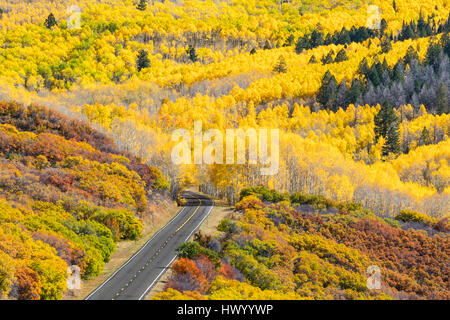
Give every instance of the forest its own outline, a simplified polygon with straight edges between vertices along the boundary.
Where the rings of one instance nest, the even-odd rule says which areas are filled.
[[[446,0],[171,0],[60,0],[0,1],[0,295],[10,299],[63,299],[65,270],[69,264],[80,264],[83,279],[91,279],[100,274],[119,241],[140,238],[156,193],[175,201],[183,190],[194,187],[210,196],[224,201],[236,211],[219,225],[218,235],[196,235],[196,240],[179,249],[180,259],[173,264],[173,278],[158,298],[211,299],[229,298],[330,299],[448,299],[448,218],[450,210],[450,3]],[[176,129],[192,130],[194,121],[202,121],[204,131],[211,129],[225,133],[227,129],[279,129],[279,171],[273,175],[261,175],[262,164],[174,164],[170,155],[177,142],[171,138]],[[384,286],[381,293],[367,290],[365,271],[369,265],[381,266]]]

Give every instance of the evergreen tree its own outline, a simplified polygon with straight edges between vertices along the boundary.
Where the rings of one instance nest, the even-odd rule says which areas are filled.
[[[318,62],[316,57],[314,56],[316,55],[312,55],[309,61],[309,64],[313,64]]]
[[[340,84],[337,90],[336,105],[336,107],[342,107],[344,110],[347,105],[347,87],[346,82],[344,79]]]
[[[384,34],[388,26],[387,21],[383,18],[380,23],[380,34]]]
[[[366,40],[371,36],[369,33],[370,29],[364,27],[360,27],[360,28],[356,30],[354,37],[352,37],[352,40],[356,42],[362,42]]]
[[[335,58],[334,62],[339,63],[337,62],[342,62],[348,60],[348,57],[345,50],[343,49],[341,49],[337,54]]]
[[[142,49],[140,49],[138,54],[136,66],[137,66],[137,70],[138,72],[145,68],[151,67],[150,66],[150,61],[148,57],[148,53],[146,50]]]
[[[336,36],[334,34],[333,36],[329,33],[328,33],[325,38],[324,43],[324,45],[329,45],[334,43],[338,40],[336,40]]]
[[[252,55],[256,53],[256,48],[252,48],[250,52],[250,55]]]
[[[386,59],[386,57],[384,57],[382,65],[382,72],[385,73],[383,72],[387,72],[389,73],[391,71]]]
[[[364,92],[364,88],[363,84],[359,79],[355,78],[353,78],[351,84],[349,91],[348,89],[347,97],[347,101],[346,99],[347,104],[355,104],[362,95]]]
[[[426,64],[433,66],[433,67],[436,72],[439,68],[439,57],[442,51],[442,48],[440,44],[436,42],[432,42],[429,46],[427,51],[426,58],[425,60]]]
[[[192,45],[190,45],[187,50],[187,54],[188,54],[190,60],[195,63],[196,62],[198,61],[198,57],[195,49]]]
[[[305,50],[310,49],[309,40],[305,37],[300,37],[297,42],[295,47],[295,51],[298,55],[299,54]]]
[[[411,24],[406,25],[406,24],[402,27],[402,31],[401,31],[399,36],[399,40],[414,39],[415,37],[415,33],[411,25]]]
[[[431,35],[432,33],[431,27],[430,27],[429,23],[425,22],[425,20],[422,14],[422,12],[420,12],[419,20],[417,22],[417,27],[416,36],[419,37],[426,37]]]
[[[441,45],[445,54],[450,58],[450,38],[449,34],[446,33],[442,35],[441,40]]]
[[[382,153],[385,157],[392,153],[396,155],[399,154],[401,149],[399,137],[400,137],[399,128],[398,122],[394,123],[390,126],[389,126],[386,138],[386,142],[382,148]]]
[[[403,59],[403,63],[406,65],[408,65],[412,62],[410,61],[417,60],[418,62],[419,58],[417,51],[411,46],[409,46],[405,55]]]
[[[351,39],[348,31],[347,31],[344,27],[338,35],[337,39],[335,43],[338,44],[346,44],[351,43]]]
[[[284,56],[281,55],[278,60],[277,64],[274,66],[273,71],[276,73],[285,73],[287,72],[287,68]]]
[[[336,104],[337,92],[337,82],[334,76],[332,75],[330,71],[327,71],[324,75],[322,79],[322,84],[317,95],[318,102],[324,107],[328,108],[332,107]]]
[[[438,30],[439,33],[446,32],[446,33],[450,32],[450,12],[446,22],[444,23],[446,24],[440,25],[440,26]]]
[[[421,145],[427,145],[431,144],[431,140],[429,132],[426,127],[424,127],[421,133],[420,142]]]
[[[292,46],[292,43],[293,45],[295,39],[293,34],[290,34],[292,35],[288,35],[290,36],[288,37],[283,45],[283,47]]]
[[[366,79],[370,68],[369,67],[368,62],[366,57],[362,59],[359,65],[357,73],[358,74],[362,76],[366,76]]]
[[[369,69],[367,75],[368,78],[376,88],[378,86],[381,84],[382,71],[382,67],[381,63],[377,62],[379,63],[374,63]]]
[[[393,69],[392,76],[392,81],[397,82],[402,81],[403,83],[405,76],[404,71],[405,73],[405,68],[401,60],[399,60],[395,65]]]
[[[147,0],[140,0],[139,3],[136,8],[141,11],[145,11],[147,7]]]
[[[449,108],[448,91],[444,83],[441,83],[439,87],[436,92],[437,111],[442,114],[443,113],[449,113]]]
[[[377,142],[381,136],[385,138],[385,143],[382,149],[382,153],[385,157],[391,153],[397,154],[400,152],[399,133],[399,120],[395,112],[390,103],[386,101],[382,105],[380,110],[377,114],[374,119],[375,125],[375,137]]]
[[[328,54],[325,56],[323,56],[321,60],[323,64],[330,64],[334,62],[333,55],[334,55],[334,51],[332,50],[330,50]]]
[[[324,44],[324,39],[323,34],[321,31],[315,30],[311,33],[310,42],[310,43],[313,48],[316,47],[320,46]]]
[[[384,36],[381,40],[381,52],[384,53],[388,53],[392,48],[391,41],[388,39],[389,38]]]
[[[49,29],[50,29],[54,26],[57,25],[57,22],[53,14],[54,13],[50,13],[48,17],[46,19],[44,23],[44,26]]]

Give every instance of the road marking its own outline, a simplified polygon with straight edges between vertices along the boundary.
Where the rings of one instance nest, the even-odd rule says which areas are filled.
[[[166,270],[173,262],[177,257],[177,255],[176,254],[173,258],[167,265],[158,275],[155,279],[144,292],[138,299],[138,300],[142,300],[148,292],[152,287],[156,281],[158,281],[161,276]],[[193,230],[185,241],[185,242],[190,238],[193,233],[201,224],[209,215],[212,210],[212,209],[214,206],[214,200],[212,200],[213,202],[208,212],[205,216],[200,222]]]
[[[155,279],[145,291],[138,299],[138,300],[142,300],[143,296],[144,298],[147,292],[160,277],[173,262],[176,259],[177,255],[175,255],[171,261],[168,264],[158,275]]]
[[[210,208],[208,212],[205,216],[199,223],[192,231],[188,237],[186,238],[185,243],[188,240],[201,224],[209,215],[211,211],[214,206],[214,202],[213,200],[213,204]]]
[[[84,300],[87,300],[99,290],[108,282],[122,269],[136,256],[150,243],[153,239],[169,225],[179,216],[180,216],[186,207],[183,207],[178,214],[171,219],[167,224],[156,233],[144,244],[140,250],[139,250],[131,257],[118,269],[106,280],[97,288],[91,293],[86,297],[85,296]]]
[[[202,202],[201,203],[201,199],[199,199],[200,203],[199,205],[190,217],[172,234],[172,236],[178,232],[181,228],[183,228],[186,223],[193,217],[200,207]],[[162,249],[168,244],[168,243],[167,239],[164,244],[164,245],[159,248],[158,249],[155,255],[157,256],[161,250]],[[141,273],[141,270],[138,270],[138,273]],[[144,268],[146,267],[142,267],[142,270],[146,269]],[[148,263],[147,264],[148,266]],[[136,275],[135,276],[136,278]]]
[[[174,234],[178,232],[179,230],[183,228],[186,223],[192,218],[201,206],[201,202],[202,203],[200,199],[199,198],[200,203],[199,205],[190,217],[175,231]]]
[[[128,259],[126,263],[124,264],[117,270],[105,281],[101,285],[85,298],[85,300],[89,299],[93,295],[99,290],[107,283],[137,255],[161,232],[169,225],[178,217],[180,216],[186,207],[183,207],[178,214],[171,219],[167,224],[156,233],[143,245],[141,249],[136,252],[132,257]],[[199,197],[198,199],[200,203],[190,217],[174,232],[173,232],[165,242],[163,246],[160,247],[151,259],[151,260],[146,263],[146,266],[151,262],[168,243],[170,239],[172,239],[178,231],[182,229],[191,219],[196,213],[202,205],[202,201]],[[173,262],[177,256],[176,254],[169,263],[161,272],[150,285],[140,297],[139,300],[141,300],[149,290],[160,277]],[[205,216],[200,222],[193,230],[185,241],[191,236],[210,213],[214,205],[214,200],[208,212]],[[129,283],[133,282],[133,278],[124,286],[128,286]],[[134,274],[134,278],[136,278],[138,274]],[[119,291],[115,296],[119,296]],[[120,290],[124,291],[125,287]],[[142,270],[146,269],[142,266]],[[138,273],[142,272],[138,269]]]

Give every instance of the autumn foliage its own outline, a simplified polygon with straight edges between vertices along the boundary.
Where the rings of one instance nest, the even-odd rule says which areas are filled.
[[[99,275],[115,250],[117,241],[128,239],[136,240],[142,236],[143,227],[142,218],[149,214],[148,203],[153,192],[164,192],[168,184],[159,171],[140,162],[129,154],[120,152],[110,139],[89,127],[86,123],[68,118],[59,113],[37,105],[25,106],[12,102],[8,103],[0,102],[0,294],[15,299],[33,300],[40,299],[61,299],[66,288],[67,266],[76,265],[80,268],[82,278],[86,279]]]
[[[68,264],[79,264],[84,279],[99,275],[120,240],[136,240],[143,234],[143,220],[151,217],[152,199],[169,192],[174,200],[187,186],[198,185],[199,190],[234,205],[236,212],[219,223],[218,235],[200,235],[177,250],[180,260],[174,264],[173,277],[160,299],[339,299],[428,298],[448,299],[448,242],[450,202],[450,20],[448,0],[378,0],[374,1],[320,0],[147,1],[41,0],[37,1],[2,1],[0,8],[0,97],[9,102],[0,102],[0,295],[15,299],[62,299]],[[171,155],[176,142],[171,139],[174,129],[192,130],[194,121],[202,121],[202,132],[213,128],[225,135],[227,129],[279,129],[279,170],[272,176],[261,175],[262,164],[174,164]],[[367,290],[365,273],[370,264],[380,266],[384,284],[381,291]]]
[[[235,213],[221,222],[218,228],[221,232],[205,243],[206,236],[201,234],[196,237],[197,245],[201,243],[207,251],[213,241],[220,241],[220,264],[213,268],[213,264],[203,255],[181,258],[175,262],[172,268],[173,274],[166,287],[166,291],[157,295],[155,299],[183,299],[195,292],[208,299],[251,299],[256,297],[265,299],[448,299],[448,231],[438,231],[430,226],[427,221],[415,221],[413,225],[403,217],[412,214],[401,213],[402,220],[376,217],[371,211],[356,203],[340,203],[319,197],[297,194],[288,195],[260,187],[244,189],[241,201],[237,203]],[[370,290],[367,285],[369,275],[367,271],[372,264],[381,268],[381,290]],[[189,285],[184,277],[188,272],[191,276]],[[271,201],[261,201],[270,197]]]

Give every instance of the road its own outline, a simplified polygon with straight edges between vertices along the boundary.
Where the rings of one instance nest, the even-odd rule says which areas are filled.
[[[85,298],[89,300],[143,300],[152,287],[170,266],[176,257],[176,249],[181,243],[186,242],[201,224],[211,211],[214,205],[213,200],[201,195],[191,192],[184,192],[183,197],[187,199],[187,203],[173,219],[161,229],[137,252],[109,278]]]

